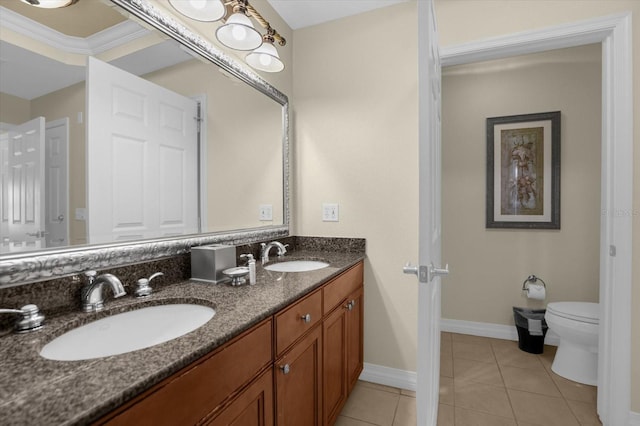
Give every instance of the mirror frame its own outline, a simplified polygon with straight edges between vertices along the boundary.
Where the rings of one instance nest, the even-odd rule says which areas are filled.
[[[205,59],[243,81],[280,104],[283,111],[283,136],[282,140],[283,154],[283,225],[278,225],[221,232],[195,234],[182,237],[162,238],[118,243],[47,249],[36,251],[4,255],[0,259],[0,288],[9,287],[76,274],[88,270],[109,268],[149,261],[161,258],[189,253],[192,246],[219,243],[225,243],[233,245],[249,243],[262,240],[281,238],[289,235],[290,212],[289,207],[289,104],[288,97],[259,76],[171,17],[156,8],[147,0],[110,0],[111,2],[182,44]]]

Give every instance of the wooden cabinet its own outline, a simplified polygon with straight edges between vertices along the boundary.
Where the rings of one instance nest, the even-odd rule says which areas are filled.
[[[356,265],[301,299],[160,383],[95,423],[102,425],[204,425],[269,426],[332,425],[337,418],[363,367],[363,262]]]
[[[272,362],[272,320],[269,319],[239,336],[212,353],[165,380],[101,420],[97,424],[120,425],[179,425],[195,424],[221,407],[236,396],[239,390]]]
[[[329,283],[325,288],[325,311],[330,311],[323,321],[323,396],[324,400],[323,421],[325,425],[331,425],[335,422],[360,374],[363,367],[363,341],[362,337],[363,323],[363,295],[362,264],[359,264]],[[334,306],[326,304],[329,299]]]
[[[342,307],[333,311],[323,322],[323,372],[324,384],[323,389],[324,407],[323,414],[324,424],[329,425],[334,423],[342,408],[347,398],[347,383],[345,379],[347,369],[346,365],[347,353],[347,321],[346,308]]]
[[[347,369],[347,389],[350,394],[357,381],[363,369],[363,330],[364,308],[364,292],[362,286],[349,296],[346,303],[352,306],[347,311],[346,317],[347,337],[346,365]]]
[[[276,361],[274,370],[276,395],[276,422],[278,426],[320,426],[322,422],[322,328],[318,325],[307,334],[280,358]]]
[[[227,406],[212,419],[205,422],[206,426],[271,426],[274,424],[273,403],[273,368],[269,368],[254,382]]]
[[[276,314],[275,321],[276,330],[275,331],[276,339],[275,337],[276,357],[282,354],[285,349],[296,340],[311,329],[322,320],[322,294],[320,289],[316,291],[296,302],[281,312]]]

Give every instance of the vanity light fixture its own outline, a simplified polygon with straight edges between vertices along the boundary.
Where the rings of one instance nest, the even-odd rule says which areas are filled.
[[[284,68],[284,64],[279,57],[278,53],[274,45],[274,36],[269,32],[273,31],[270,27],[267,34],[263,36],[263,44],[252,52],[245,56],[245,61],[252,67],[258,70],[269,72],[281,72]]]
[[[220,0],[169,0],[170,5],[180,13],[194,20],[208,22],[217,21],[223,18],[226,12],[226,8]]]
[[[223,45],[236,50],[246,51],[258,48],[262,43],[262,37],[258,31],[254,28],[247,14],[246,1],[238,1],[233,8],[233,14],[226,20],[225,24],[219,27],[216,31],[216,37]]]
[[[78,2],[78,0],[21,0],[22,2],[36,7],[49,9],[66,7],[74,4]]]
[[[223,45],[235,50],[246,51],[253,51],[245,56],[245,61],[252,67],[258,70],[268,72],[278,72],[284,70],[284,64],[280,58],[274,45],[275,41],[281,46],[286,46],[286,41],[260,14],[247,0],[168,0],[173,8],[183,15],[198,21],[212,21],[223,20],[224,22],[216,31],[216,37]],[[263,35],[253,27],[250,17],[258,22],[268,32]],[[26,1],[39,1],[37,0],[22,0]]]

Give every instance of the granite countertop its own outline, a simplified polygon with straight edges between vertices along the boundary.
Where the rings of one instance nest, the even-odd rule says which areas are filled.
[[[257,261],[257,284],[234,287],[224,284],[216,285],[190,280],[162,287],[146,298],[137,299],[129,295],[108,302],[103,312],[90,314],[76,312],[47,319],[41,331],[25,334],[12,334],[0,338],[0,419],[10,420],[11,425],[56,424],[87,424],[100,418],[125,402],[216,348],[262,320],[272,315],[364,258],[364,253],[297,251],[284,260],[302,259],[327,261],[331,266],[322,269],[300,273],[286,273],[267,271]],[[51,340],[70,329],[99,318],[140,307],[162,304],[187,302],[207,305],[215,308],[216,314],[209,322],[192,332],[171,341],[134,352],[86,361],[52,361],[39,356],[40,349]]]

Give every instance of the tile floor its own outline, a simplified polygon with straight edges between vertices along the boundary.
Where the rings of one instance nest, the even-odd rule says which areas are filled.
[[[556,426],[601,425],[596,414],[596,388],[572,382],[554,374],[550,369],[556,347],[546,346],[542,355],[529,354],[518,349],[517,342],[458,334],[442,333],[441,348],[440,403],[437,426]],[[339,417],[336,426],[416,426],[415,402],[415,392],[359,381]]]

